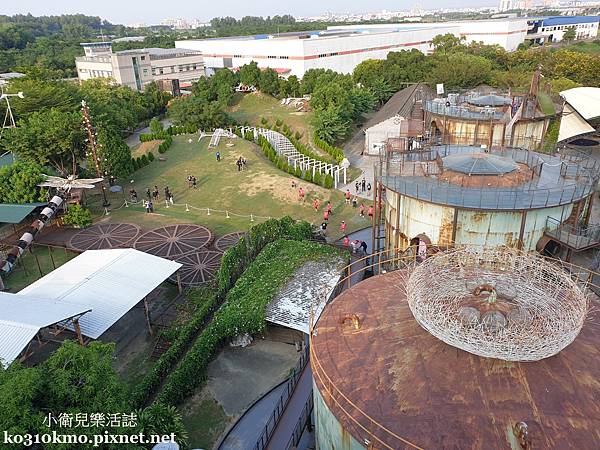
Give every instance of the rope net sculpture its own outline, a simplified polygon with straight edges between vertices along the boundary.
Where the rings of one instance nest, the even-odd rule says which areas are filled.
[[[409,306],[417,322],[433,335],[448,344],[480,356],[512,361],[537,361],[557,354],[577,337],[583,325],[589,306],[586,295],[564,270],[544,259],[508,248],[463,248],[435,255],[413,269],[406,286]]]

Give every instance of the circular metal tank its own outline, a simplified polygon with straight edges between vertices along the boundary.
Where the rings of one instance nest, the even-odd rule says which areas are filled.
[[[405,271],[395,271],[370,278],[348,289],[326,306],[311,335],[311,363],[314,379],[315,417],[317,448],[322,450],[393,449],[417,449],[524,450],[519,441],[527,430],[530,448],[561,449],[593,449],[600,440],[600,363],[600,331],[596,325],[599,312],[592,309],[580,334],[571,344],[555,356],[540,361],[521,363],[480,357],[448,345],[431,335],[416,322],[408,306],[404,287],[407,275]]]

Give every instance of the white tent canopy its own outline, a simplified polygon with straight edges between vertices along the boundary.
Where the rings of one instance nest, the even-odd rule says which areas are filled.
[[[133,249],[109,249],[105,250],[88,250],[22,290],[15,296],[43,298],[53,302],[77,305],[92,310],[79,319],[82,335],[96,339],[107,330],[132,308],[164,281],[181,267],[180,263],[158,257]]]
[[[560,92],[560,94],[568,104],[570,104],[585,120],[589,120],[600,117],[600,88],[594,87],[579,87]]]
[[[41,329],[88,312],[90,308],[81,305],[64,302],[57,302],[42,300],[32,297],[23,297],[13,294],[0,292],[0,362],[6,367],[14,361]]]
[[[565,103],[560,124],[559,135],[557,141],[560,142],[579,136],[594,132],[595,130],[569,103]]]

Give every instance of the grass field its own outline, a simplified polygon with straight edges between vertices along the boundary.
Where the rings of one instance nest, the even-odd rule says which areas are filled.
[[[596,54],[600,54],[600,39],[592,41],[585,41],[577,42],[563,47],[561,48],[567,49],[572,51],[576,51],[584,53]]]
[[[77,253],[56,249],[51,250],[47,247],[39,245],[34,245],[31,252],[27,252],[20,258],[18,263],[10,275],[4,279],[5,287],[9,292],[15,293],[52,271],[56,267],[60,266],[71,259],[78,255]]]
[[[234,147],[227,147],[227,139],[222,139],[218,149],[221,154],[221,161],[217,163],[214,151],[208,149],[209,138],[205,138],[199,144],[194,137],[192,144],[187,143],[190,136],[177,136],[172,146],[166,154],[167,161],[155,161],[131,175],[129,180],[122,181],[126,194],[131,185],[135,187],[139,199],[143,198],[146,189],[157,185],[161,193],[160,201],[155,204],[155,214],[146,214],[141,203],[115,209],[125,201],[123,195],[110,193],[109,197],[113,208],[109,217],[112,222],[134,222],[146,229],[173,223],[198,223],[206,226],[218,236],[234,231],[247,230],[254,224],[270,217],[278,218],[287,215],[317,224],[322,222],[323,208],[327,201],[332,201],[333,213],[329,221],[328,235],[337,238],[342,236],[339,226],[342,220],[346,222],[348,232],[368,226],[368,221],[359,217],[357,211],[345,203],[343,193],[304,182],[281,171],[265,158],[255,144],[239,139],[232,140]],[[173,193],[175,205],[166,207],[164,200],[164,188],[167,184]],[[306,202],[300,203],[297,188],[290,187],[293,179],[306,190]],[[238,173],[235,162],[241,154],[248,161],[246,170]],[[195,175],[198,180],[198,189],[188,188],[187,174]],[[318,213],[313,210],[312,203],[315,197],[322,203]],[[94,211],[100,214],[99,195],[94,195]]]

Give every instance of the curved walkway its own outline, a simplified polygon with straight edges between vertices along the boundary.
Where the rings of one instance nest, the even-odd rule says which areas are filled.
[[[229,431],[218,447],[219,450],[246,450],[253,449],[287,385],[287,379],[266,394],[251,406],[240,418]]]

